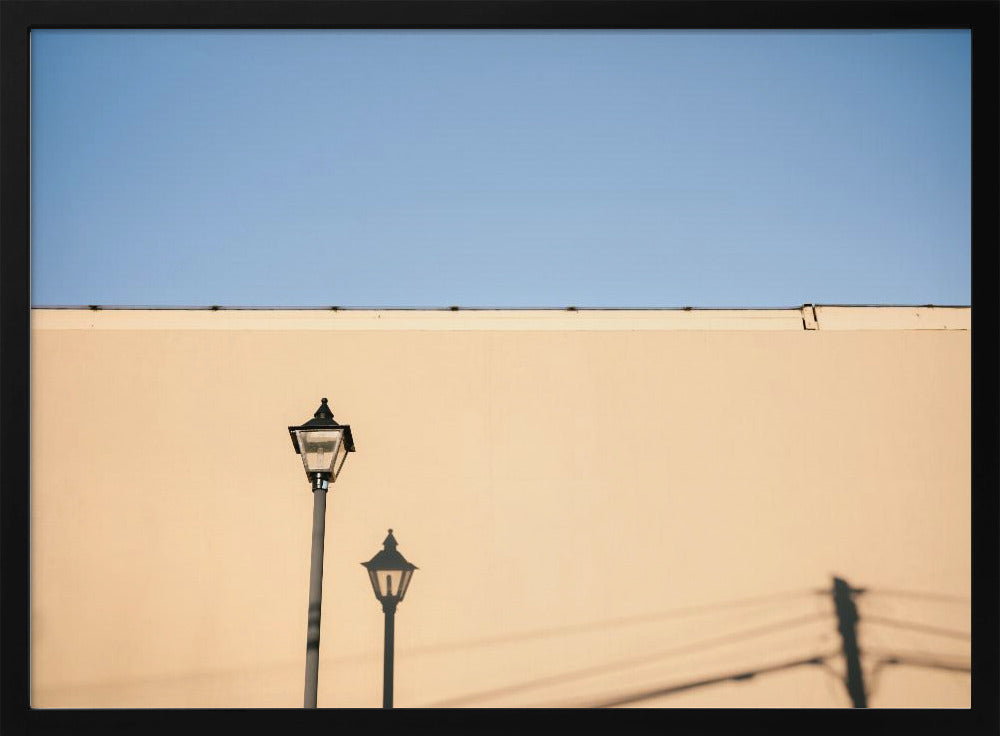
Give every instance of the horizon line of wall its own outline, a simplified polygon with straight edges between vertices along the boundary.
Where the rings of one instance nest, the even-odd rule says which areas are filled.
[[[774,308],[471,308],[457,307],[427,308],[257,307],[130,307],[90,305],[74,307],[40,306],[31,308],[31,329],[102,329],[153,330],[163,329],[332,330],[689,330],[807,330],[971,330],[971,306],[823,305],[806,304],[800,307]]]

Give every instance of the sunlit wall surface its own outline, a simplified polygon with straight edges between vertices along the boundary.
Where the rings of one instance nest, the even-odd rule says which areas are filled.
[[[391,526],[403,554],[419,567],[396,617],[395,704],[399,707],[469,706],[850,707],[832,591],[833,575],[854,585],[863,673],[871,707],[970,707],[970,310],[966,308],[814,308],[760,311],[500,311],[34,310],[32,316],[31,590],[32,702],[33,707],[301,707],[303,691],[312,499],[286,428],[310,418],[324,396],[341,423],[351,423],[357,448],[328,497],[319,692],[319,707],[380,707],[383,616],[360,562],[371,559]],[[682,685],[753,672],[757,675],[673,692]]]

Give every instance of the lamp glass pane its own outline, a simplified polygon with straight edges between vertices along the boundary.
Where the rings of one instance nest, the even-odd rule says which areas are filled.
[[[378,578],[377,571],[369,569],[368,572],[373,589],[375,594],[377,598],[381,598],[382,594],[379,587],[379,582]]]
[[[303,464],[307,473],[315,473],[319,472],[332,473],[342,444],[343,429],[326,429],[324,430],[297,430],[296,432]]]
[[[406,593],[410,580],[412,576],[413,570],[402,571],[402,575],[399,587],[399,599],[402,600]]]
[[[391,596],[401,600],[405,593],[412,575],[412,570],[380,570],[374,571],[377,589],[377,595],[381,597]]]
[[[332,473],[333,471],[332,481],[335,481],[346,459],[348,452],[346,445],[342,440],[338,444],[335,462],[334,463]]]

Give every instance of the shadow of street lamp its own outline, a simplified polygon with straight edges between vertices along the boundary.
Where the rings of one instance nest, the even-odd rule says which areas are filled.
[[[377,599],[381,602],[385,617],[383,708],[392,708],[393,692],[394,615],[398,603],[403,600],[411,578],[416,566],[406,560],[396,549],[397,543],[392,533],[392,528],[383,542],[384,547],[370,561],[361,563],[366,567]]]
[[[302,425],[287,427],[295,450],[301,456],[307,477],[311,481],[314,498],[311,552],[304,704],[304,708],[317,708],[319,651],[326,499],[328,485],[337,479],[349,452],[355,451],[350,425],[337,424],[327,403],[327,398],[323,398],[313,418]]]

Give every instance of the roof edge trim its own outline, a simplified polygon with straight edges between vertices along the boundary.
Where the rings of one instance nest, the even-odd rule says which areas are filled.
[[[348,310],[314,309],[154,309],[32,308],[31,323],[32,330],[205,330],[432,331],[689,331],[801,331],[884,330],[971,330],[971,307],[905,306],[856,306],[806,305],[796,308],[758,309],[527,309],[439,310],[364,309]]]

